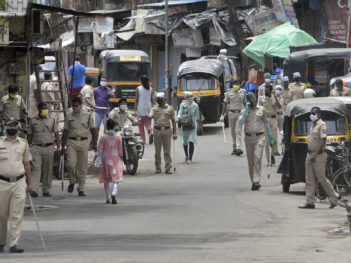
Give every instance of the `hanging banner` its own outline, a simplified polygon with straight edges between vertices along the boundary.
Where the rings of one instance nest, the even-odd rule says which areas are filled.
[[[346,42],[347,40],[347,31],[348,13],[347,0],[325,0],[323,6],[327,19],[328,29],[327,36],[334,39]]]
[[[114,19],[111,17],[104,17],[99,16],[95,17],[85,17],[79,18],[78,32],[81,33],[86,33],[93,32],[92,23],[94,23],[94,26],[97,33],[102,33],[109,32],[113,30],[113,25]]]
[[[283,24],[277,18],[276,14],[271,10],[267,10],[250,17],[246,18],[245,20],[253,34],[256,35],[262,34],[268,31],[281,24]]]
[[[202,34],[200,30],[193,30],[189,28],[185,28],[177,30],[172,34],[172,35],[174,47],[183,47],[196,48],[203,47],[204,45]]]

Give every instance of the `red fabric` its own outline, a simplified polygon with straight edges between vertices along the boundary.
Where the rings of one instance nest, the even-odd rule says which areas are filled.
[[[145,142],[145,136],[144,125],[147,131],[150,135],[152,131],[151,123],[151,119],[147,116],[143,116],[139,121],[140,124],[139,127],[140,138]]]
[[[122,158],[123,154],[122,139],[120,135],[116,134],[117,135],[105,135],[102,137],[100,139],[97,152],[100,154],[103,154],[102,161],[102,165],[100,173],[100,178],[99,182],[102,183],[112,182],[117,183],[123,180],[123,168],[120,162],[120,157]]]
[[[79,88],[74,88],[69,90],[70,92],[70,96],[71,104],[73,99],[75,95],[75,94],[80,93],[80,92],[82,88],[83,87],[77,87]]]

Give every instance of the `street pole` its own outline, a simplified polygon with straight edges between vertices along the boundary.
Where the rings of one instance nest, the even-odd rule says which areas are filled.
[[[349,48],[350,46],[349,47],[350,35],[350,31],[351,9],[351,0],[348,0],[348,16],[347,33],[347,40],[346,47]],[[350,71],[351,67],[350,58],[351,60],[351,50],[350,52],[349,63],[348,67],[348,71],[345,73],[348,73]]]
[[[168,91],[169,85],[168,74],[169,76],[169,69],[168,52],[168,0],[165,0],[165,90]]]

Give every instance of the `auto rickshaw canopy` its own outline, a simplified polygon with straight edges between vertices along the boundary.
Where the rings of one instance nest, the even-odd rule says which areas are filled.
[[[199,59],[187,61],[183,63],[179,66],[177,74],[179,78],[185,75],[195,73],[200,73],[209,74],[214,76],[218,78],[224,73],[224,68],[222,64],[222,62],[217,59],[209,59],[201,58]]]
[[[309,113],[313,107],[319,107],[323,111],[328,111],[333,112],[343,117],[347,117],[351,120],[351,112],[349,108],[347,108],[344,102],[338,99],[331,97],[322,97],[320,98],[314,98],[302,99],[293,101],[288,104],[285,112],[285,116],[293,118]]]
[[[144,62],[148,63],[150,62],[148,54],[146,52],[139,50],[106,50],[102,52],[101,51],[100,58],[105,59],[105,63],[118,62]]]

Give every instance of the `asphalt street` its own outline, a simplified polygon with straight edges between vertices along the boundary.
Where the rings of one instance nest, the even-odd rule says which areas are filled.
[[[250,191],[251,184],[249,179],[246,156],[231,156],[231,140],[228,129],[226,129],[228,143],[223,142],[222,128],[219,123],[205,128],[205,135],[198,138],[192,165],[185,164],[183,151],[178,138],[176,142],[175,172],[171,175],[162,174],[158,175],[154,174],[153,145],[147,145],[136,176],[125,175],[123,183],[119,185],[118,205],[105,204],[103,185],[99,184],[97,175],[90,174],[86,188],[87,197],[78,197],[76,192],[69,194],[60,190],[60,182],[55,181],[52,192],[53,198],[41,198],[34,199],[35,204],[57,206],[57,208],[37,212],[48,250],[43,252],[33,216],[30,212],[25,212],[22,234],[20,245],[25,249],[25,254],[15,255],[6,253],[0,254],[0,262],[318,262],[349,262],[350,240],[348,233],[334,230],[339,227],[347,229],[346,220],[346,213],[340,206],[331,211],[327,202],[317,203],[317,209],[309,211],[300,210],[296,207],[304,202],[304,184],[292,185],[292,193],[287,194],[281,193],[280,176],[275,174],[276,166],[272,168],[271,178],[267,179],[268,167],[263,166],[262,179],[262,188],[257,192]]]

